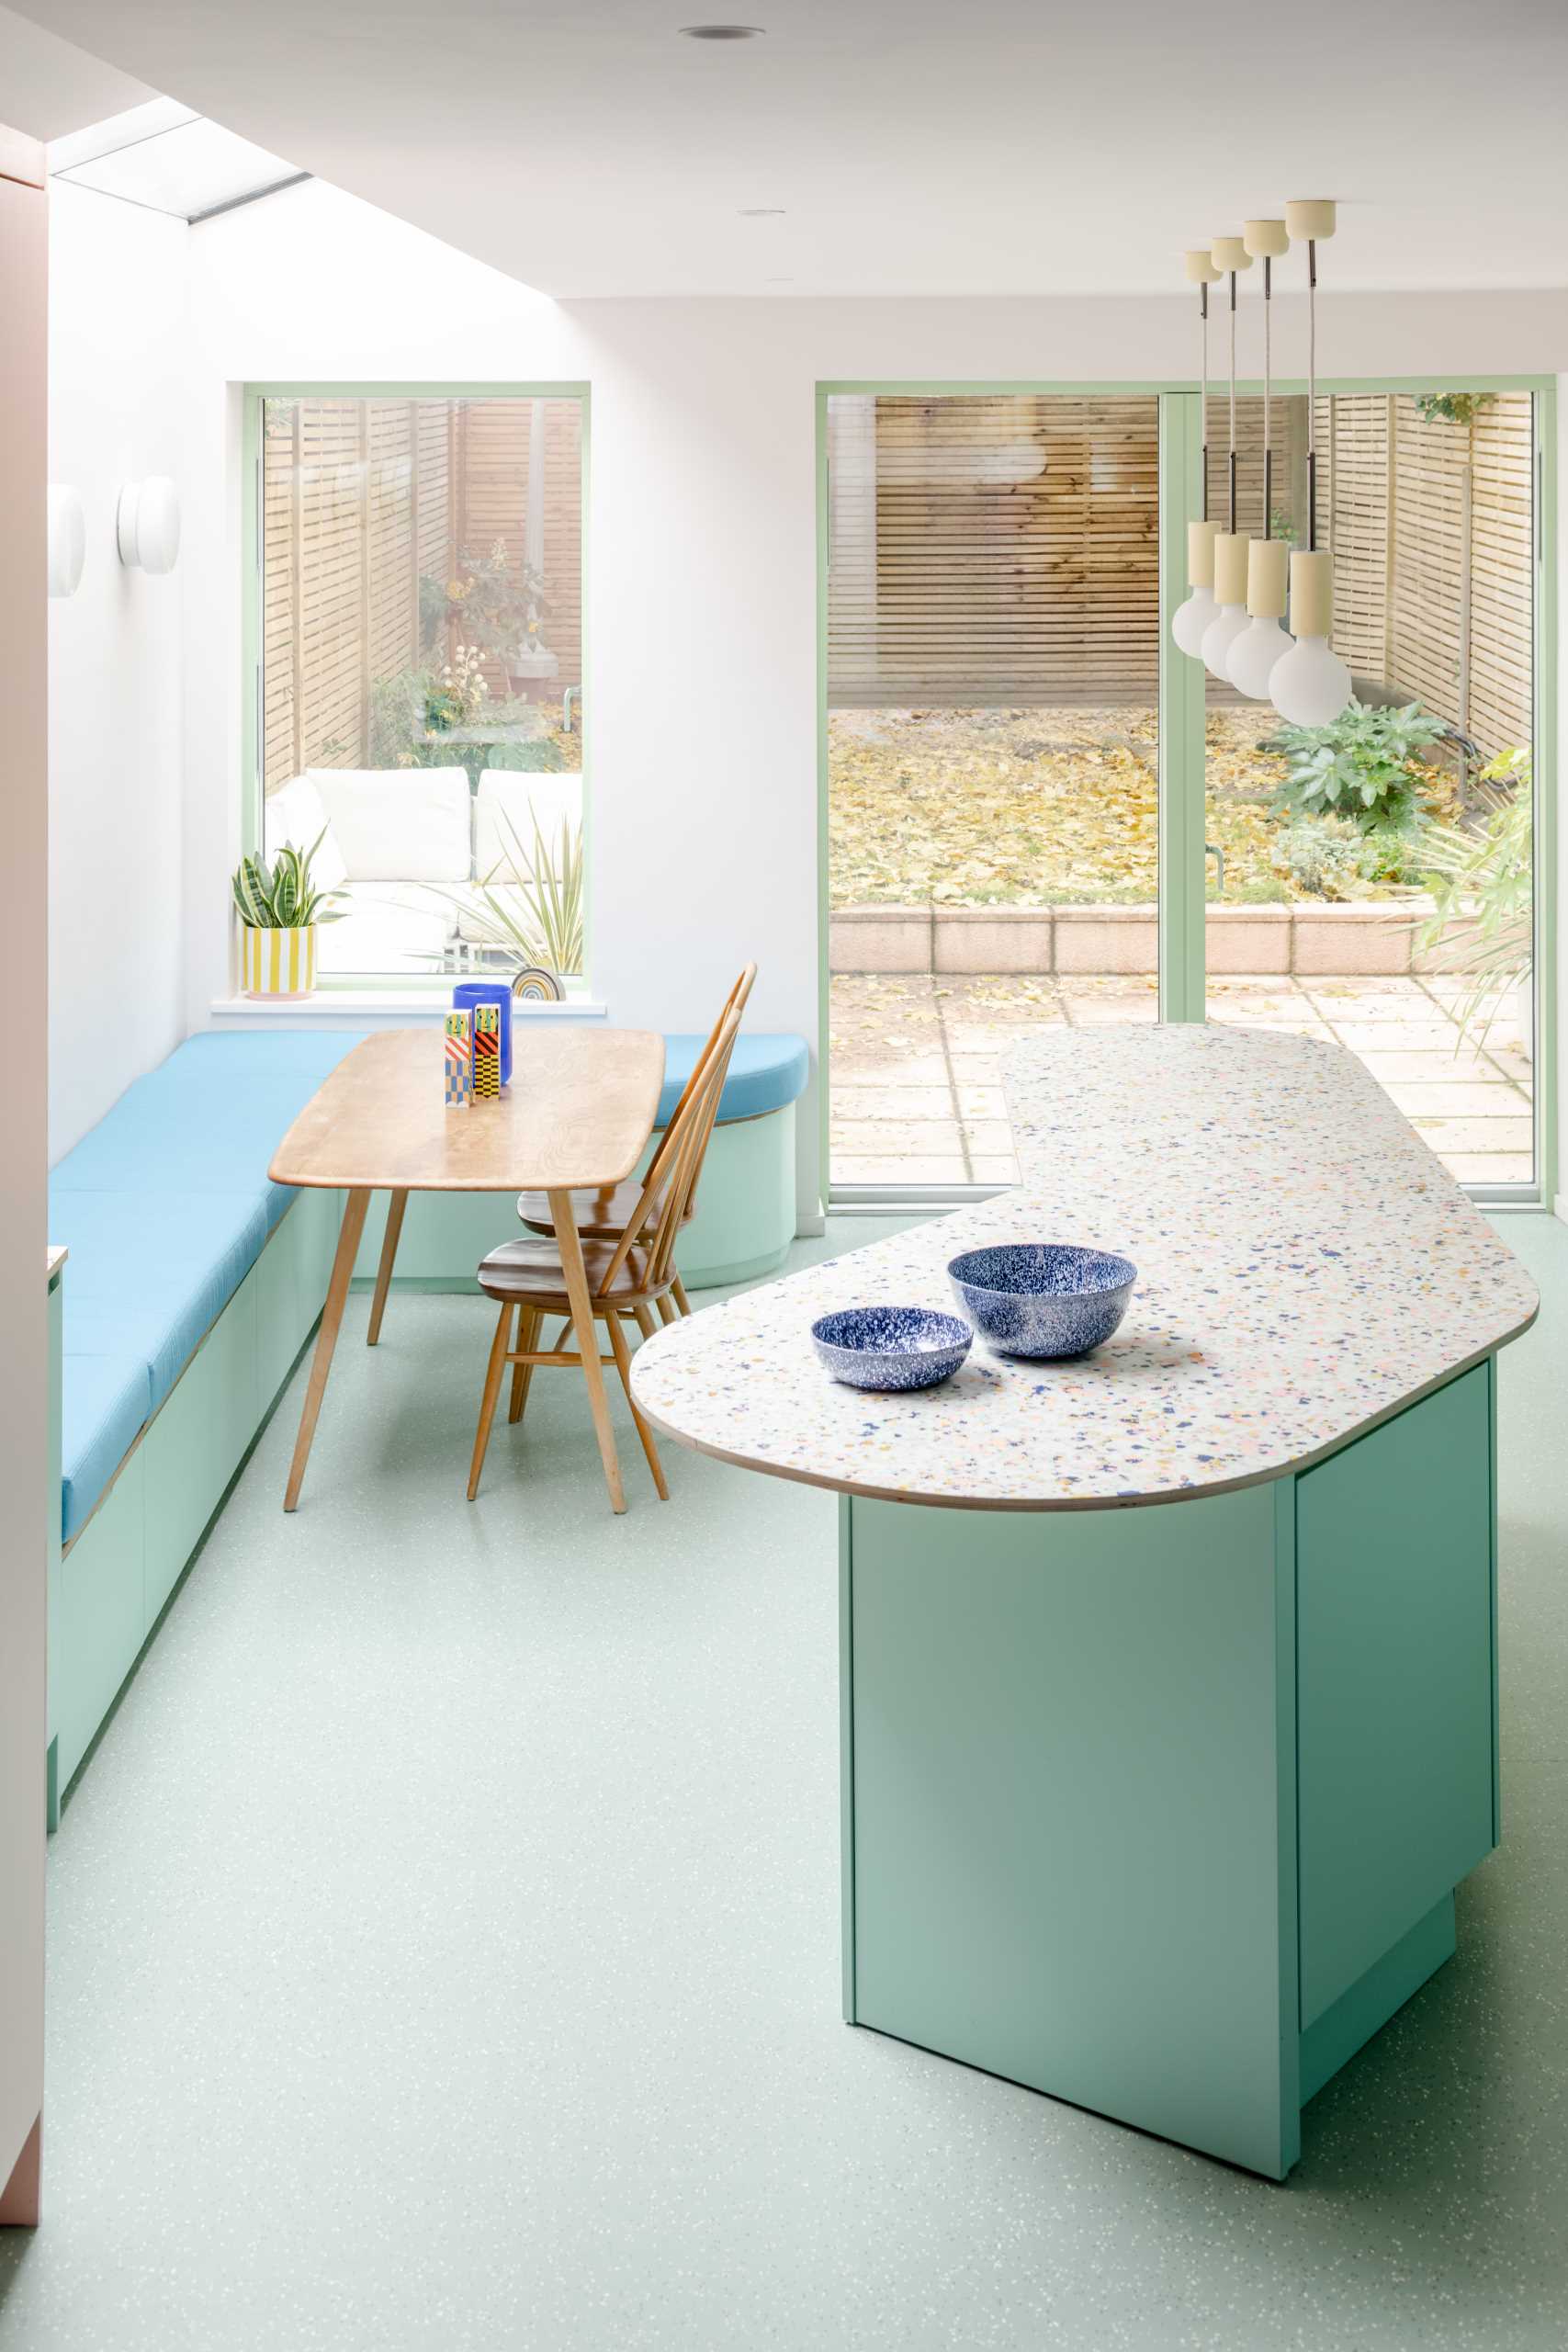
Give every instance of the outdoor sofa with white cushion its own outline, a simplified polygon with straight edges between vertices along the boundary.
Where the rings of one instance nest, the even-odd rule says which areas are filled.
[[[493,876],[503,885],[515,881],[513,839],[532,857],[536,819],[550,854],[558,854],[563,821],[576,828],[582,822],[581,775],[484,770],[473,794],[462,767],[405,770],[307,769],[265,802],[265,848],[271,858],[286,842],[306,849],[324,833],[312,870],[317,886],[344,892],[337,904],[344,920],[322,926],[318,939],[318,970],[324,975],[436,972],[476,931],[457,908],[443,902],[443,892],[459,895]]]

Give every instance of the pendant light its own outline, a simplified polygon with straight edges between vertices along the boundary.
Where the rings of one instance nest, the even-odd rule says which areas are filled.
[[[1262,536],[1249,543],[1247,602],[1250,623],[1233,641],[1228,662],[1229,680],[1246,697],[1266,700],[1273,670],[1292,642],[1280,624],[1286,609],[1288,545],[1272,537],[1273,481],[1271,437],[1271,276],[1273,260],[1288,250],[1289,237],[1285,220],[1261,220],[1246,222],[1243,236],[1248,253],[1262,262],[1264,333]]]
[[[1203,637],[1219,612],[1213,597],[1213,546],[1220,526],[1208,518],[1208,447],[1207,426],[1209,286],[1223,276],[1207,248],[1187,251],[1184,266],[1189,282],[1199,286],[1201,329],[1201,407],[1202,444],[1201,468],[1201,519],[1188,522],[1190,594],[1172,616],[1172,636],[1179,650],[1193,658],[1201,657]]]
[[[1212,675],[1228,683],[1228,661],[1231,645],[1249,623],[1247,608],[1248,538],[1237,531],[1236,375],[1236,278],[1239,270],[1250,267],[1252,257],[1241,237],[1216,238],[1212,248],[1213,261],[1228,277],[1229,324],[1229,395],[1228,528],[1217,535],[1214,544],[1214,596],[1220,611],[1204,634],[1201,654]]]
[[[1292,553],[1290,565],[1291,616],[1295,643],[1276,663],[1269,681],[1269,693],[1276,709],[1290,723],[1308,727],[1328,726],[1342,714],[1351,696],[1351,673],[1330,647],[1334,598],[1333,557],[1316,543],[1315,344],[1316,244],[1336,232],[1336,206],[1331,200],[1300,200],[1286,205],[1288,236],[1307,245],[1309,305],[1308,475],[1308,546]]]

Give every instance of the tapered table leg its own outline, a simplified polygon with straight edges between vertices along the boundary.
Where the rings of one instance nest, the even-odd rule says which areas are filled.
[[[368,1324],[367,1345],[374,1346],[378,1343],[409,1193],[407,1189],[395,1189],[390,1193],[383,1242]]]
[[[346,1300],[370,1196],[369,1189],[355,1189],[348,1193],[330,1283],[322,1315],[286,1493],[284,1509],[290,1512],[296,1509]]]
[[[600,1354],[600,1346],[570,1190],[552,1190],[548,1196],[556,1237],[572,1311],[572,1325],[581,1356],[605,1477],[614,1511],[623,1513],[626,1506]]]

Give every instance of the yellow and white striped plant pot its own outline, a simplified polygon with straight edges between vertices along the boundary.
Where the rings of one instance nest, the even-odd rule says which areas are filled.
[[[316,925],[292,929],[263,929],[241,926],[243,992],[252,997],[285,999],[304,997],[313,990],[316,980]]]

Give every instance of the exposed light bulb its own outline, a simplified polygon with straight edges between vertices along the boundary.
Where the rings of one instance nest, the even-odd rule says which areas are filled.
[[[1250,618],[1246,605],[1249,540],[1242,534],[1220,533],[1214,540],[1214,593],[1219,610],[1202,638],[1201,657],[1213,676],[1228,683],[1230,651],[1235,641],[1247,627]]]
[[[1333,617],[1333,558],[1327,550],[1296,550],[1291,558],[1291,613],[1297,633],[1294,647],[1282,656],[1270,675],[1268,691],[1276,709],[1289,723],[1308,727],[1328,726],[1342,714],[1352,695],[1351,673],[1328,642]]]
[[[1286,604],[1287,545],[1271,537],[1252,541],[1248,554],[1247,608],[1251,617],[1248,627],[1235,639],[1230,650],[1227,676],[1239,692],[1254,700],[1267,699],[1272,668],[1290,650],[1292,639],[1280,625]]]
[[[1210,586],[1193,587],[1172,618],[1172,635],[1179,650],[1192,658],[1201,658],[1204,639],[1208,629],[1218,616],[1219,611]]]
[[[1220,611],[1213,592],[1214,571],[1214,543],[1220,528],[1217,523],[1205,520],[1189,523],[1189,578],[1191,584],[1190,594],[1171,618],[1172,636],[1179,650],[1192,658],[1201,658],[1204,636]]]
[[[1292,641],[1276,616],[1255,616],[1231,644],[1228,665],[1228,678],[1242,695],[1253,700],[1267,700],[1269,693],[1269,683],[1276,665],[1291,650]]]
[[[1289,723],[1305,727],[1327,727],[1342,715],[1351,697],[1352,684],[1350,671],[1322,635],[1300,638],[1275,665],[1269,681],[1269,694],[1278,713]]]

